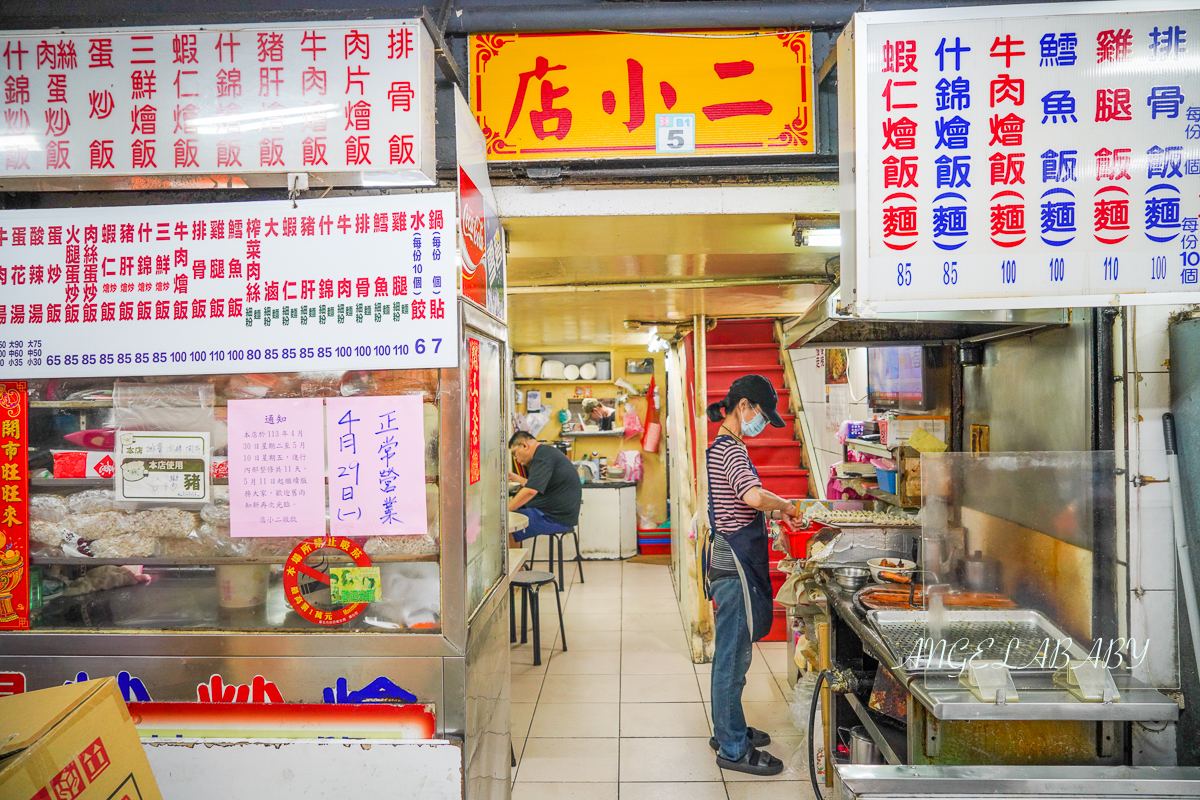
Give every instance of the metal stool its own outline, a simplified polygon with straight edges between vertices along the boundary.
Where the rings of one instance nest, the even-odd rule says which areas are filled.
[[[563,538],[567,535],[572,535],[575,543],[575,556],[572,560],[577,566],[580,583],[585,583],[582,567],[582,559],[579,546],[578,526],[568,531],[546,534],[533,537],[533,544],[531,550],[528,569],[532,567],[536,559],[537,540],[542,536],[551,537],[549,545],[550,551],[546,560],[547,569],[553,573],[553,564],[555,544],[557,541],[558,553],[558,589],[561,591],[565,590],[564,573]]]
[[[552,572],[531,570],[517,570],[510,579],[510,643],[516,641],[515,613],[512,592],[514,588],[522,589],[521,644],[527,643],[527,606],[532,616],[534,656],[534,665],[541,665],[540,648],[540,615],[539,588],[548,584],[554,587],[556,603],[558,609],[563,652],[567,649],[559,590]]]

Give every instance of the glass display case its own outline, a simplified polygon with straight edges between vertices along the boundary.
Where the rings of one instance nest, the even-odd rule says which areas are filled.
[[[340,702],[384,676],[401,696],[434,706],[438,735],[463,738],[466,777],[507,775],[508,707],[505,475],[504,467],[507,336],[503,324],[460,300],[460,365],[444,369],[154,376],[63,377],[28,382],[31,630],[0,633],[0,673],[20,674],[28,691],[87,677],[125,674],[123,686],[136,686],[135,699],[196,702],[215,675],[227,684],[272,686],[266,697],[291,702]],[[379,525],[347,528],[345,500],[358,491],[338,476],[351,468],[382,491],[424,500],[424,518],[414,520],[398,506],[359,504],[362,512],[405,517],[405,535],[376,535]],[[420,451],[391,452],[367,427],[354,460],[347,461],[337,425],[346,406],[357,423],[371,401],[386,399],[400,410],[386,420],[397,437],[419,438]],[[314,400],[291,411],[276,414],[272,401]],[[247,407],[260,424],[253,430],[238,420]],[[292,530],[317,531],[313,536],[275,535]]]

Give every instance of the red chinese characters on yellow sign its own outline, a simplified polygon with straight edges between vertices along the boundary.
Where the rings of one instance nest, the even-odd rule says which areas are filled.
[[[469,402],[469,484],[473,485],[481,479],[481,460],[480,443],[481,439],[480,410],[480,344],[477,339],[468,338],[468,363],[469,375],[468,380]]]
[[[0,630],[25,630],[29,628],[29,559],[28,442],[27,421],[28,411],[27,384],[23,381],[0,382]]]
[[[552,160],[594,158],[642,158],[671,154],[656,146],[656,114],[694,114],[695,156],[814,153],[811,49],[809,32],[764,30],[727,32],[496,34],[471,36],[472,84],[471,107],[487,139],[489,161]]]

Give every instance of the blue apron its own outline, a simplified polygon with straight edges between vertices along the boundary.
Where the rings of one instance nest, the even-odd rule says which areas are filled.
[[[746,525],[732,532],[720,531],[732,550],[742,588],[748,628],[752,642],[759,641],[769,633],[773,624],[774,604],[772,587],[770,579],[769,550],[770,544],[765,515],[762,511],[756,511],[754,518]],[[710,529],[703,561],[706,597],[711,599],[708,580],[714,535],[718,532],[711,501],[708,506]],[[709,486],[713,485],[714,477],[707,465],[711,458],[711,445],[706,451],[706,464]],[[751,462],[751,469],[758,478],[758,471]]]

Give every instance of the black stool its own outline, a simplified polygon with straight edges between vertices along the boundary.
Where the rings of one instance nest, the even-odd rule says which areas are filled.
[[[559,590],[552,572],[529,570],[517,570],[510,579],[510,642],[516,642],[515,607],[513,603],[513,588],[522,589],[521,644],[527,643],[527,605],[532,617],[534,656],[534,665],[541,665],[540,648],[540,617],[539,588],[548,584],[554,587],[556,603],[558,609],[563,652],[567,649]]]
[[[563,539],[566,535],[573,535],[575,547],[575,556],[572,560],[577,566],[580,583],[585,583],[582,567],[582,559],[579,546],[578,530],[577,526],[568,531],[538,535],[534,537],[529,560],[529,568],[531,568],[536,560],[537,541],[542,536],[550,536],[550,551],[546,560],[547,569],[553,573],[553,565],[555,545],[557,542],[558,554],[558,587],[559,591],[565,591],[564,572]]]

